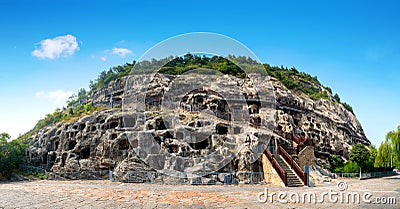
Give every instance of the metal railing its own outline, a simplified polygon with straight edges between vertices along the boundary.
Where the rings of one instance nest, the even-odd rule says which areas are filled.
[[[26,165],[20,165],[20,170],[28,170],[46,174],[46,178],[49,180],[109,180],[121,182],[132,183],[168,184],[206,185],[211,185],[222,184],[226,185],[237,184],[252,184],[271,183],[271,173],[255,172],[208,172],[186,173],[162,173],[154,171],[134,171],[114,172],[107,170],[88,171],[68,172],[48,172],[42,168]]]
[[[107,170],[100,170],[96,171],[88,171],[68,172],[49,172],[47,178],[50,180],[105,180],[109,179],[109,171]]]
[[[48,173],[45,169],[38,167],[28,165],[20,164],[19,167],[20,170],[25,171],[34,171],[40,173],[46,174],[46,177]]]
[[[384,172],[375,172],[365,173],[361,173],[361,177],[360,178],[360,173],[333,173],[332,176],[334,178],[356,178],[360,179],[377,178],[383,177],[396,175],[398,174],[394,171],[386,171]]]

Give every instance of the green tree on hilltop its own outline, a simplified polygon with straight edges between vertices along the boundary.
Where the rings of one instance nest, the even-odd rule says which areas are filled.
[[[335,93],[334,98],[339,104],[341,101],[339,95],[336,93]]]

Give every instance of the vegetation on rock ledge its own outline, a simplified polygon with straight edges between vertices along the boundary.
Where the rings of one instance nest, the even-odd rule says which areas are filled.
[[[212,69],[224,74],[228,74],[239,77],[245,77],[245,72],[237,65],[233,62],[239,63],[254,73],[260,69],[256,68],[263,65],[267,74],[277,79],[285,85],[288,89],[299,93],[303,93],[314,100],[325,99],[331,99],[328,94],[332,94],[331,88],[323,86],[318,80],[317,76],[312,76],[303,72],[299,72],[295,67],[289,68],[285,67],[271,66],[267,64],[262,65],[256,61],[250,58],[242,56],[236,57],[231,55],[226,58],[219,56],[211,56],[186,54],[182,57],[171,57],[158,60],[154,59],[146,61],[128,63],[111,68],[107,71],[102,71],[94,81],[90,81],[89,87],[89,91],[83,88],[79,90],[77,95],[73,93],[67,102],[66,108],[61,109],[56,109],[54,113],[48,114],[42,119],[40,119],[32,130],[19,137],[19,139],[23,141],[29,138],[43,128],[47,126],[53,125],[59,122],[65,122],[84,115],[99,109],[99,107],[87,106],[75,105],[95,91],[107,86],[113,81],[126,75],[133,74],[148,73],[157,66],[161,67],[160,73],[177,75],[182,74],[191,70],[200,68],[207,69]],[[346,103],[342,103],[345,108],[353,113],[352,107]],[[333,101],[341,103],[339,95],[335,94]]]

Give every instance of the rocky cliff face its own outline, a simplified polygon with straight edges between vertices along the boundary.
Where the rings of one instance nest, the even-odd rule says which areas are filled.
[[[346,158],[352,145],[356,143],[370,144],[360,124],[354,115],[336,102],[325,100],[314,101],[302,94],[296,94],[285,88],[281,82],[269,77],[259,77],[242,79],[227,75],[193,75],[167,76],[158,74],[154,77],[147,75],[137,75],[120,78],[108,86],[95,92],[77,105],[82,105],[88,102],[98,105],[106,106],[111,109],[99,111],[73,122],[63,123],[43,129],[30,140],[30,146],[26,153],[25,163],[42,167],[55,172],[67,172],[101,170],[113,170],[117,177],[123,178],[125,170],[155,170],[163,172],[261,171],[259,156],[265,146],[278,142],[289,148],[293,147],[292,133],[298,134],[303,131],[316,145],[314,150],[322,155],[336,154]]]
[[[349,152],[354,144],[362,143],[369,146],[370,142],[365,135],[361,125],[353,113],[346,109],[339,103],[335,102],[331,94],[327,92],[331,99],[329,100],[322,99],[318,101],[314,101],[303,94],[295,94],[286,88],[276,79],[272,78],[273,85],[275,89],[277,104],[277,126],[275,131],[282,143],[287,143],[291,144],[292,134],[293,132],[297,134],[304,132],[307,138],[311,138],[315,145],[315,150],[317,154],[328,156],[332,154],[338,155],[348,159]],[[317,87],[323,90],[325,90],[321,87]]]

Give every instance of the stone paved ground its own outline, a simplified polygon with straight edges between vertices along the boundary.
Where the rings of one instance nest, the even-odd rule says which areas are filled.
[[[361,180],[345,180],[349,188],[342,193],[358,192],[362,195],[366,192],[370,192],[374,195],[370,198],[373,202],[375,197],[392,197],[396,198],[396,204],[368,204],[361,202],[360,204],[328,203],[329,198],[325,197],[325,203],[294,203],[286,204],[278,202],[277,195],[274,196],[274,202],[259,203],[256,196],[267,188],[269,194],[282,192],[286,192],[288,196],[293,193],[304,194],[304,192],[317,193],[317,200],[320,199],[322,193],[330,190],[339,192],[336,183],[315,187],[287,188],[271,187],[267,185],[205,186],[175,185],[132,184],[106,181],[63,181],[49,180],[29,182],[4,183],[0,185],[0,208],[254,208],[371,208],[400,208],[400,176],[395,176],[378,179]]]

